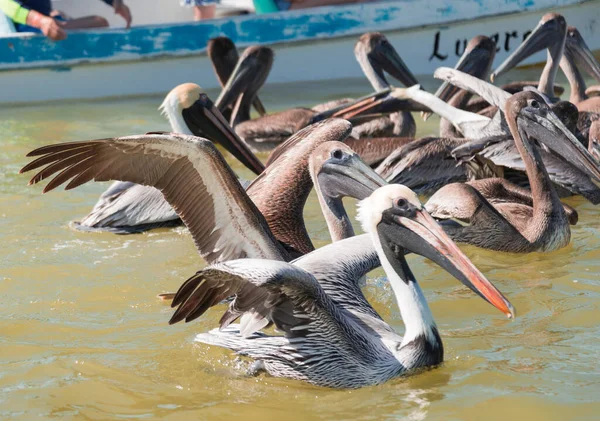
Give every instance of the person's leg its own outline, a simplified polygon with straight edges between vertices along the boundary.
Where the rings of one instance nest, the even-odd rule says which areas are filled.
[[[215,14],[216,5],[214,4],[210,4],[208,5],[198,5],[194,6],[194,20],[198,21],[207,19],[211,19],[214,18]]]
[[[104,17],[98,16],[93,15],[89,16],[67,20],[65,22],[64,28],[68,30],[73,29],[96,28],[107,27],[110,26],[108,22]]]

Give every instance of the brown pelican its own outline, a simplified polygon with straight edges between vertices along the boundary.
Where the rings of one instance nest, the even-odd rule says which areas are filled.
[[[600,82],[600,65],[578,31],[575,27],[568,27],[566,39],[564,55],[561,61],[560,65],[568,80],[570,85],[571,92],[569,100],[576,105],[580,112],[587,112],[600,113],[600,98],[587,96],[585,82],[578,68],[579,67],[586,71],[586,72]]]
[[[180,219],[158,190],[150,187],[128,182],[119,181],[114,183],[102,194],[90,213],[81,220],[70,224],[74,228],[81,231],[103,231],[121,234],[137,233],[160,227],[181,225]],[[184,134],[202,136],[206,136],[222,145],[245,165],[258,175],[265,167],[230,127],[198,85],[191,83],[186,83],[176,87],[167,95],[160,108],[162,112],[167,118],[173,131]]]
[[[547,14],[528,38],[523,43],[499,68],[495,73],[503,74],[531,55],[545,48],[548,48],[548,60],[541,77],[538,88],[545,93],[553,88],[555,74],[560,65],[569,82],[571,91],[570,102],[576,105],[580,112],[589,112],[600,113],[600,100],[595,98],[588,98],[586,94],[586,87],[585,82],[578,68],[580,67],[597,80],[600,81],[600,66],[577,29],[573,27],[567,27],[564,18],[557,14]],[[586,134],[589,127],[589,120],[584,130],[580,127]]]
[[[496,51],[496,45],[490,38],[483,36],[475,36],[468,44],[455,69],[484,80],[488,77]],[[473,93],[465,89],[460,89],[445,81],[434,95],[456,108],[480,114],[491,118],[497,113],[497,107],[491,105],[482,97],[473,97]],[[499,88],[511,94],[522,91],[529,86],[537,86],[539,82],[525,81],[520,81],[503,85]],[[461,133],[457,131],[447,119],[442,118],[440,122],[440,137],[462,137]],[[560,95],[565,90],[559,86],[555,86],[555,94]]]
[[[491,69],[491,65],[495,57],[496,51],[496,45],[490,38],[483,36],[475,36],[467,45],[463,54],[454,68],[478,78],[483,79],[487,78]],[[470,104],[473,94],[467,90],[457,88],[449,83],[444,81],[434,95],[456,108],[468,110],[474,112],[471,108],[465,108]],[[440,137],[463,137],[448,120],[442,118],[440,121]]]
[[[246,193],[232,171],[210,141],[200,138],[175,134],[155,134],[44,146],[33,151],[28,156],[40,156],[24,167],[21,173],[48,165],[32,178],[31,185],[58,173],[45,187],[44,192],[49,191],[70,179],[67,189],[73,188],[90,180],[103,181],[114,179],[147,185],[158,188],[189,229],[199,252],[209,263],[237,258],[250,257],[290,260],[292,255],[314,250],[304,226],[302,211],[312,184],[308,161],[314,150],[318,153],[311,159],[312,176],[327,199],[326,204],[333,207],[325,217],[340,218],[338,203],[344,195],[362,199],[384,182],[348,148],[337,141],[346,139],[351,130],[351,124],[338,118],[314,124],[297,133],[289,142],[296,143],[249,186]],[[337,220],[327,220],[330,227],[339,224]]]
[[[419,91],[413,87],[405,90],[396,89],[392,94],[407,96],[422,102],[434,111],[441,114],[452,122],[458,130],[464,130],[470,133],[464,145],[460,147],[479,155],[476,166],[473,178],[489,177],[491,170],[495,171],[494,167],[488,167],[480,158],[491,161],[495,167],[504,167],[504,177],[508,176],[506,170],[510,168],[511,178],[523,183],[528,181],[522,177],[525,166],[518,151],[515,146],[502,114],[510,94],[491,84],[456,70],[447,68],[438,68],[433,76],[448,81],[461,88],[470,90],[499,108],[500,113],[492,119],[479,115],[455,109],[427,92]],[[600,203],[600,189],[595,183],[595,176],[584,170],[567,156],[549,150],[539,150],[551,180],[573,194],[580,194],[594,204]],[[572,120],[571,111],[565,102],[552,105],[553,110],[563,113]],[[440,145],[437,150],[438,161],[450,158]],[[441,165],[435,178],[444,179],[443,170],[449,165]],[[477,131],[478,126],[489,135],[483,135]],[[450,156],[456,156],[456,149]]]
[[[239,59],[238,52],[235,45],[232,40],[224,36],[212,38],[207,42],[207,54],[213,66],[213,69],[222,88],[225,87]],[[252,105],[261,116],[267,114],[264,106],[257,94],[252,101]],[[233,108],[234,107],[230,106],[225,109],[220,110],[229,122]]]
[[[526,40],[492,73],[491,80],[493,81],[500,76],[515,66],[524,59],[532,54],[548,46],[548,52],[547,61],[540,78],[538,89],[549,98],[553,98],[554,94],[554,81],[562,58],[565,45],[565,38],[567,27],[566,21],[563,16],[552,12],[545,14]]]
[[[582,169],[600,177],[600,171],[578,141],[553,112],[542,96],[532,91],[526,91],[511,96],[506,102],[504,113],[516,146],[524,162],[531,189],[531,203],[527,203],[527,198],[520,198],[516,187],[501,179],[482,180],[471,184],[451,184],[439,190],[426,204],[427,210],[435,217],[441,219],[457,219],[468,224],[464,226],[459,224],[446,227],[453,240],[499,251],[516,252],[552,251],[566,246],[570,239],[569,220],[548,175],[538,147],[532,139],[531,134],[540,142],[563,156],[568,157]],[[490,203],[476,187],[484,186],[488,190],[504,191],[502,198],[495,203]]]
[[[329,228],[340,225],[339,218],[344,218],[339,212],[341,197],[348,196],[360,199],[366,197],[372,190],[386,183],[362,162],[356,153],[339,142],[345,140],[350,133],[351,124],[342,119],[330,119],[323,122],[314,124],[298,132],[285,142],[286,148],[273,161],[261,175],[255,179],[246,190],[263,215],[276,238],[290,249],[295,256],[311,252],[314,248],[304,225],[303,213],[304,205],[314,184],[319,192],[328,197],[324,210]],[[331,231],[334,240],[338,238],[335,231]],[[353,174],[360,171],[361,175]]]
[[[266,78],[273,61],[273,51],[266,47],[249,47],[242,55],[226,87],[215,103],[220,107],[227,106],[240,97],[244,98],[233,108],[244,114],[238,116],[234,111],[232,122],[237,133],[256,150],[270,149],[284,140],[303,127],[322,118],[323,112],[325,117],[330,116],[339,111],[337,107],[318,112],[308,108],[294,108],[268,115],[252,120],[248,119],[250,102]],[[356,45],[355,54],[376,92],[390,87],[383,73],[385,71],[409,87],[418,82],[402,61],[395,50],[383,35],[376,33],[370,33],[362,36]],[[414,136],[415,124],[409,112],[394,113],[391,117],[371,118],[356,127],[354,132],[356,137]]]
[[[404,258],[405,251],[412,251],[429,258],[511,318],[514,314],[513,307],[467,258],[423,208],[415,193],[402,185],[388,185],[377,190],[360,204],[360,220],[367,234],[332,244],[299,259],[292,264],[266,260],[242,259],[211,266],[199,272],[182,285],[172,305],[178,308],[169,322],[190,321],[200,316],[224,298],[235,295],[235,299],[221,321],[221,328],[197,336],[196,341],[228,348],[257,361],[257,365],[273,376],[302,380],[319,386],[339,388],[353,388],[382,383],[422,367],[435,366],[443,361],[443,347],[439,332],[421,289]],[[398,335],[391,326],[385,323],[364,297],[356,281],[371,265],[375,252],[385,270],[397,300],[405,328],[404,337]],[[256,331],[266,324],[261,318],[273,322],[283,335],[274,336]],[[240,325],[230,324],[241,315]]]

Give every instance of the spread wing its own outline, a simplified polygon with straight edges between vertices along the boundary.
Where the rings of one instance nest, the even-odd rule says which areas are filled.
[[[273,238],[263,217],[248,197],[232,171],[214,145],[206,139],[176,134],[152,134],[78,142],[73,142],[45,146],[30,152],[27,156],[39,156],[20,171],[24,172],[43,167],[31,180],[30,185],[55,175],[43,190],[47,192],[70,180],[65,189],[72,189],[91,180],[99,181],[118,180],[154,187],[161,191],[167,200],[187,226],[201,255],[209,262],[221,261],[245,257],[253,257],[281,259],[283,251]]]

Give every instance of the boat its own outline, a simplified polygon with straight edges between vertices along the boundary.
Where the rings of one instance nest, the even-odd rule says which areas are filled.
[[[565,16],[569,25],[576,26],[592,50],[600,50],[600,37],[595,25],[600,19],[600,0],[434,0],[396,0],[343,5],[273,13],[226,16],[208,21],[139,25],[129,29],[119,28],[72,31],[65,41],[55,42],[31,33],[8,33],[0,37],[0,105],[53,101],[163,94],[179,83],[196,82],[206,89],[217,88],[218,84],[206,55],[206,44],[211,37],[226,35],[242,48],[254,44],[268,45],[275,50],[276,60],[268,80],[268,84],[302,82],[362,77],[361,70],[353,55],[353,47],[360,34],[369,31],[380,31],[384,33],[416,75],[431,75],[437,67],[454,65],[471,38],[480,34],[491,36],[498,45],[497,60],[501,61],[519,45],[545,12],[554,11]],[[525,65],[545,61],[544,52],[527,59]],[[175,0],[170,0],[172,7],[179,7]],[[129,5],[143,0],[128,0]]]

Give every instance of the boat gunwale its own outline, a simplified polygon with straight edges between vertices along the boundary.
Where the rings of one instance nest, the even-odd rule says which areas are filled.
[[[516,4],[519,0],[504,0],[503,4],[512,4],[518,6],[518,10],[498,11],[480,15],[474,18],[470,16],[408,26],[399,24],[406,23],[394,18],[401,8],[397,7],[390,9],[390,5],[408,4],[415,5],[414,0],[408,2],[396,1],[343,6],[325,7],[272,14],[238,16],[231,18],[213,20],[209,23],[185,23],[162,25],[151,25],[136,27],[129,30],[119,29],[73,31],[67,39],[58,43],[51,41],[40,35],[21,35],[0,37],[0,57],[6,56],[6,48],[13,54],[19,47],[48,54],[59,58],[51,59],[31,57],[27,58],[27,53],[18,55],[9,62],[0,60],[0,72],[46,68],[63,68],[108,63],[112,64],[200,56],[206,54],[206,42],[201,48],[161,49],[140,52],[124,51],[137,47],[122,42],[119,50],[114,49],[102,56],[97,57],[80,55],[72,58],[63,58],[64,54],[57,54],[61,50],[69,52],[69,47],[87,39],[96,42],[110,43],[112,38],[124,35],[125,41],[136,36],[144,42],[152,42],[160,47],[169,42],[169,38],[176,38],[181,35],[169,33],[175,29],[188,31],[193,34],[205,32],[202,41],[221,35],[228,35],[238,46],[243,48],[252,44],[281,46],[340,40],[370,31],[401,32],[416,31],[433,27],[442,28],[467,22],[478,21],[522,13],[539,13],[549,9],[558,10],[600,0],[540,0],[527,7]],[[283,22],[285,27],[289,20],[288,16],[309,19],[303,24],[317,26],[324,24],[318,21],[318,17],[327,17],[330,21],[334,19],[353,21],[355,25],[339,30],[337,34],[315,32],[313,35],[306,34],[287,39],[260,39],[253,41],[246,39],[240,39],[240,33],[245,38],[243,25],[247,23],[254,25],[269,25],[269,21]],[[349,19],[355,15],[361,15],[366,8],[371,14],[388,13],[379,24],[372,16],[369,20]],[[461,3],[482,4],[476,0],[465,0]],[[79,47],[84,54],[90,42],[84,42],[84,47]],[[352,11],[350,18],[344,15]],[[214,33],[207,34],[207,28]],[[7,45],[3,46],[1,41],[6,41]]]

